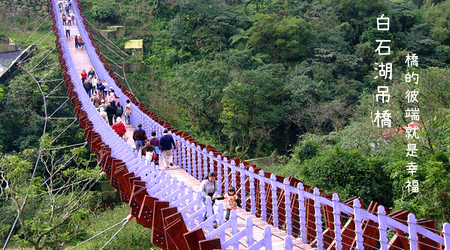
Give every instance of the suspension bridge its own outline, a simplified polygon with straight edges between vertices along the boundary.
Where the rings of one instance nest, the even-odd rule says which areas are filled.
[[[50,10],[60,63],[63,70],[63,80],[68,89],[68,94],[80,126],[84,129],[86,140],[112,186],[120,192],[120,200],[130,205],[130,213],[141,226],[151,229],[151,242],[163,249],[191,250],[234,249],[377,249],[450,249],[450,223],[444,224],[442,231],[436,230],[433,220],[416,219],[415,215],[403,210],[392,212],[380,203],[372,202],[367,206],[357,197],[341,202],[338,194],[327,194],[318,188],[311,187],[294,178],[286,178],[265,172],[253,164],[220,153],[214,147],[199,143],[188,134],[173,127],[171,123],[164,121],[138,101],[130,89],[121,84],[118,76],[109,67],[95,43],[78,1],[73,0],[71,10],[76,16],[76,25],[70,26],[71,36],[81,35],[85,44],[85,50],[75,50],[73,39],[66,37],[57,0],[49,0]],[[84,89],[80,77],[81,69],[95,68],[96,75],[113,87],[121,103],[131,99],[132,113],[130,131],[140,123],[146,131],[155,131],[160,136],[165,128],[170,131],[176,143],[174,154],[175,168],[164,169],[136,155],[131,145],[133,141],[126,142],[116,134],[99,114]],[[237,188],[239,197],[242,201],[242,208],[232,211],[230,220],[225,222],[223,204],[218,204],[213,214],[211,198],[203,205],[199,182],[211,171],[217,172],[219,193],[226,193],[230,185]],[[206,212],[209,218],[204,221],[202,216]]]

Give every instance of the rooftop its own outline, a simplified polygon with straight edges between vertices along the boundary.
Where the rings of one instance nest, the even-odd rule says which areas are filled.
[[[130,40],[125,42],[125,44],[124,48],[127,49],[142,49],[143,47],[143,39],[138,39],[140,40]]]

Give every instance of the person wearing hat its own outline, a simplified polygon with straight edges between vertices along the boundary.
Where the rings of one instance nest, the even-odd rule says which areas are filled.
[[[106,102],[110,103],[113,106],[115,106],[116,98],[114,91],[111,87],[110,90],[106,98]]]
[[[162,159],[166,168],[169,168],[169,164],[171,166],[173,166],[173,157],[171,153],[172,148],[176,150],[176,146],[173,138],[172,135],[168,134],[168,130],[166,129],[163,130],[163,135],[160,139],[160,142],[162,154],[163,159]],[[167,162],[168,160],[169,157],[169,163]]]
[[[142,129],[142,124],[138,124],[138,128],[133,132],[133,140],[135,141],[136,151],[137,152],[139,153],[141,148],[143,147],[145,140],[147,140],[147,136],[145,131],[146,130]]]
[[[101,107],[102,108],[103,108],[104,111],[106,111],[107,105],[106,105],[104,100],[102,98],[100,101],[100,106],[98,108],[99,111]],[[100,97],[99,98],[100,100]]]
[[[119,137],[123,138],[124,134],[125,136],[126,130],[125,125],[123,123],[121,119],[122,118],[117,118],[115,124],[111,126],[114,131],[119,135]]]
[[[103,107],[99,107],[99,113],[102,118],[107,122],[107,114]]]

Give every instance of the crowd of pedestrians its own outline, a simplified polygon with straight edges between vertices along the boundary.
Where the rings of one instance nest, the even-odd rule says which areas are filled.
[[[118,100],[113,88],[109,88],[105,80],[99,80],[92,67],[87,74],[84,68],[80,75],[84,89],[102,117],[120,137],[126,141],[126,127],[122,120],[123,115],[125,114],[126,124],[130,126],[131,118],[131,103],[128,99],[124,108]],[[156,165],[159,165],[159,156],[162,155],[162,163],[167,169],[174,165],[173,162],[172,150],[176,150],[176,145],[172,136],[167,129],[163,129],[163,135],[158,139],[156,132],[153,131],[150,138],[147,137],[146,131],[142,128],[142,124],[138,124],[137,128],[133,133],[133,139],[135,143],[135,151],[139,157],[144,156]],[[217,177],[215,172],[210,172],[207,177],[201,184],[203,203],[206,204],[206,198],[209,196],[214,204],[216,200],[225,200],[226,215],[224,219],[229,220],[231,211],[236,209],[241,206],[241,202],[237,195],[234,187],[229,187],[228,191],[224,196],[219,196],[217,192]],[[67,0],[58,4],[60,11],[64,12],[61,17],[65,30],[66,37],[70,39],[70,26],[75,24],[76,17],[74,13],[70,14],[71,0]],[[81,36],[75,35],[74,40],[76,49],[85,47]],[[214,227],[217,228],[217,222],[214,220]],[[204,221],[208,218],[205,212]],[[215,209],[212,209],[213,214]]]
[[[95,72],[92,67],[87,73],[83,69],[80,77],[86,92],[102,117],[108,122],[111,127],[119,136],[127,141],[126,134],[127,129],[125,125],[122,121],[122,117],[125,115],[127,125],[130,125],[131,117],[131,102],[127,99],[125,107],[122,106],[112,87],[108,89],[108,84],[103,80],[98,79]],[[162,163],[162,167],[169,168],[174,165],[173,162],[172,150],[176,150],[176,145],[174,139],[167,129],[164,129],[162,135],[159,139],[156,132],[152,130],[150,138],[149,138],[142,124],[138,124],[133,133],[133,140],[135,144],[135,150],[137,157],[145,157],[147,162],[151,162],[158,166]],[[205,205],[207,197],[210,197],[214,206],[216,200],[224,200],[224,207],[226,211],[225,220],[229,220],[231,212],[241,206],[241,201],[237,195],[236,189],[232,186],[228,187],[228,192],[221,196],[218,193],[218,189],[217,176],[215,172],[210,172],[207,178],[201,182],[202,200]],[[203,213],[203,220],[207,220],[207,213]],[[213,221],[214,228],[218,227],[217,221]],[[160,163],[160,156],[163,158]],[[212,213],[215,213],[213,206]]]
[[[71,38],[70,30],[70,26],[77,24],[76,23],[76,16],[74,13],[70,14],[71,4],[72,4],[70,0],[66,2],[61,2],[58,4],[61,12],[66,12],[61,15],[62,22],[65,27],[65,34],[67,38]],[[79,35],[75,35],[74,40],[76,49],[81,48],[79,49],[84,49],[84,42],[81,36]]]
[[[105,80],[99,80],[93,68],[91,68],[87,73],[84,68],[80,74],[80,79],[87,94],[98,111],[100,115],[120,137],[126,140],[126,127],[123,121],[125,120],[126,124],[130,126],[132,113],[131,105],[131,101],[127,99],[125,106],[121,105],[119,98],[112,87],[108,88],[108,85]],[[146,156],[147,160],[150,160],[156,164],[159,164],[159,156],[162,155],[162,162],[166,168],[173,166],[173,162],[172,149],[176,149],[175,141],[166,128],[164,129],[161,137],[159,140],[155,131],[152,132],[150,139],[147,135],[141,124],[139,124],[137,129],[133,133],[133,139],[135,143],[135,150],[137,155]]]

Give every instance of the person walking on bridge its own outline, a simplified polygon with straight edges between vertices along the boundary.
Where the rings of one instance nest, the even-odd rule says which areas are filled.
[[[172,148],[176,150],[176,146],[173,138],[171,134],[170,136],[167,129],[164,129],[163,132],[163,136],[160,138],[160,142],[163,159],[163,162],[166,168],[169,168],[169,164],[171,166],[173,166],[173,157],[171,153]],[[167,162],[168,160],[169,157],[169,162]]]
[[[85,44],[81,36],[78,36],[78,44],[81,49],[84,49],[84,44]]]
[[[66,33],[66,37],[68,37],[69,39],[70,35],[70,28],[71,27],[67,26],[65,28]]]
[[[217,177],[216,173],[212,171],[208,175],[208,177],[201,182],[202,201],[205,206],[208,195],[211,198],[212,202],[212,206],[214,206],[215,201],[218,196],[218,185],[216,181]],[[207,213],[206,211],[203,215],[203,221],[207,220]],[[215,221],[213,223],[215,229],[217,226],[217,222]],[[214,215],[214,210],[211,206],[212,212]]]
[[[109,124],[111,127],[113,124],[113,120],[115,113],[115,107],[114,107],[109,103],[107,103],[107,107],[105,111],[106,111]]]
[[[93,70],[92,66],[88,72],[88,76],[87,74],[88,78],[90,76],[94,77],[96,75],[94,69]]]
[[[102,93],[104,98],[106,99],[107,95],[108,87],[108,85],[105,80],[102,80],[101,85],[103,86],[102,89]]]
[[[128,126],[129,124],[130,126],[131,107],[130,100],[127,100],[126,102],[125,109],[125,113]]]
[[[138,124],[138,128],[133,132],[133,140],[135,141],[135,145],[137,154],[139,154],[140,150],[144,145],[144,143],[147,139],[147,137],[146,133],[144,129],[142,129],[142,124]]]
[[[90,80],[88,80],[90,79],[86,80],[83,82],[83,86],[85,90],[88,95],[89,98],[91,98],[91,90],[92,86]]]
[[[104,90],[105,88],[101,81],[98,78],[97,85],[97,92],[100,96],[101,94],[102,101],[105,97],[104,94]]]
[[[115,124],[110,127],[118,134],[120,138],[124,138],[125,133],[126,135],[126,130],[125,126],[122,121],[121,118],[117,118],[117,120]]]
[[[71,15],[72,20],[72,24],[75,25],[76,24],[75,21],[76,15],[74,14]]]
[[[80,75],[81,77],[82,83],[84,84],[86,80],[87,76],[87,74],[85,70],[83,69]]]
[[[94,73],[92,80],[91,79],[92,90],[92,94],[94,94],[92,95],[97,94],[97,89],[96,91],[98,81],[97,77]]]
[[[123,107],[120,103],[120,101],[117,101],[115,107],[115,118],[118,119],[122,117],[123,113]]]

